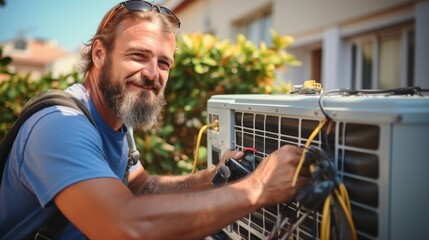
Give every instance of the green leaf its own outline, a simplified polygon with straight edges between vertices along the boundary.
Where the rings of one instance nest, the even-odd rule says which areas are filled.
[[[12,62],[12,58],[10,57],[5,57],[0,60],[0,65],[5,66],[6,66]]]
[[[201,62],[207,65],[212,66],[217,66],[218,64],[218,62],[212,58],[208,57],[204,57]]]
[[[196,73],[201,74],[205,73],[207,70],[207,68],[200,64],[198,64],[194,66],[194,69]]]

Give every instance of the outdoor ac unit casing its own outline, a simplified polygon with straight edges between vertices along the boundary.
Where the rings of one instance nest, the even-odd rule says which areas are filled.
[[[421,96],[365,96],[326,96],[323,101],[327,112],[333,118],[334,124],[327,137],[339,175],[347,187],[352,205],[353,216],[359,239],[427,239],[429,226],[429,98]],[[208,167],[215,165],[226,150],[239,149],[250,147],[256,148],[258,152],[256,157],[260,160],[279,147],[286,144],[304,146],[310,134],[324,117],[319,105],[319,95],[217,95],[208,100],[208,122],[212,124],[217,118],[219,122],[219,130],[210,129],[207,133],[209,158]],[[224,229],[225,233],[232,239],[265,239],[284,204],[265,208],[254,212]],[[294,233],[294,239],[312,239],[313,235],[319,238],[320,214],[318,214],[316,228],[314,233],[314,217],[309,217],[307,223],[300,226]],[[326,149],[324,133],[318,133],[312,144]],[[295,214],[299,203],[295,202],[287,206],[290,214]]]

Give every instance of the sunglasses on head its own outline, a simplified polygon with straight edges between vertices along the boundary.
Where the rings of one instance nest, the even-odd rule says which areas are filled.
[[[128,0],[130,1],[125,1],[118,4],[111,12],[106,19],[102,27],[100,32],[102,32],[110,22],[121,6],[125,6],[129,11],[149,11],[153,9],[154,7],[157,8],[157,9],[159,13],[168,15],[172,17],[176,20],[177,24],[177,27],[180,28],[181,23],[180,21],[174,13],[170,10],[169,9],[162,6],[154,5],[152,3],[142,0]]]

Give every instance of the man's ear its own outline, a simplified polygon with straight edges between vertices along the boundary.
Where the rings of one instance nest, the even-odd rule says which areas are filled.
[[[100,69],[103,65],[105,60],[106,55],[106,51],[103,45],[99,39],[96,39],[93,44],[92,49],[92,60],[95,66],[96,67]]]

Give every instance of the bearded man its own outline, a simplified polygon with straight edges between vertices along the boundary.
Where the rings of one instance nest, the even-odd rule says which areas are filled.
[[[293,197],[297,189],[306,178],[300,176],[297,187],[292,187],[291,181],[302,151],[299,147],[284,146],[263,160],[255,171],[243,180],[218,188],[212,187],[211,180],[217,171],[215,167],[184,176],[150,176],[139,163],[130,175],[128,187],[122,181],[127,166],[128,148],[126,134],[130,128],[151,129],[165,102],[163,95],[170,70],[174,63],[175,35],[180,25],[179,19],[168,9],[141,0],[131,0],[120,3],[107,12],[83,55],[84,62],[83,71],[86,77],[83,84],[75,84],[66,90],[86,105],[96,123],[96,129],[82,113],[71,108],[60,106],[48,107],[36,113],[22,126],[7,160],[0,190],[0,239],[23,239],[43,236],[38,230],[57,208],[69,222],[64,229],[60,229],[53,238],[72,239],[200,239],[217,231],[247,214],[261,207],[287,201]],[[238,159],[244,156],[242,151],[232,151],[224,154],[221,162],[230,157]]]

